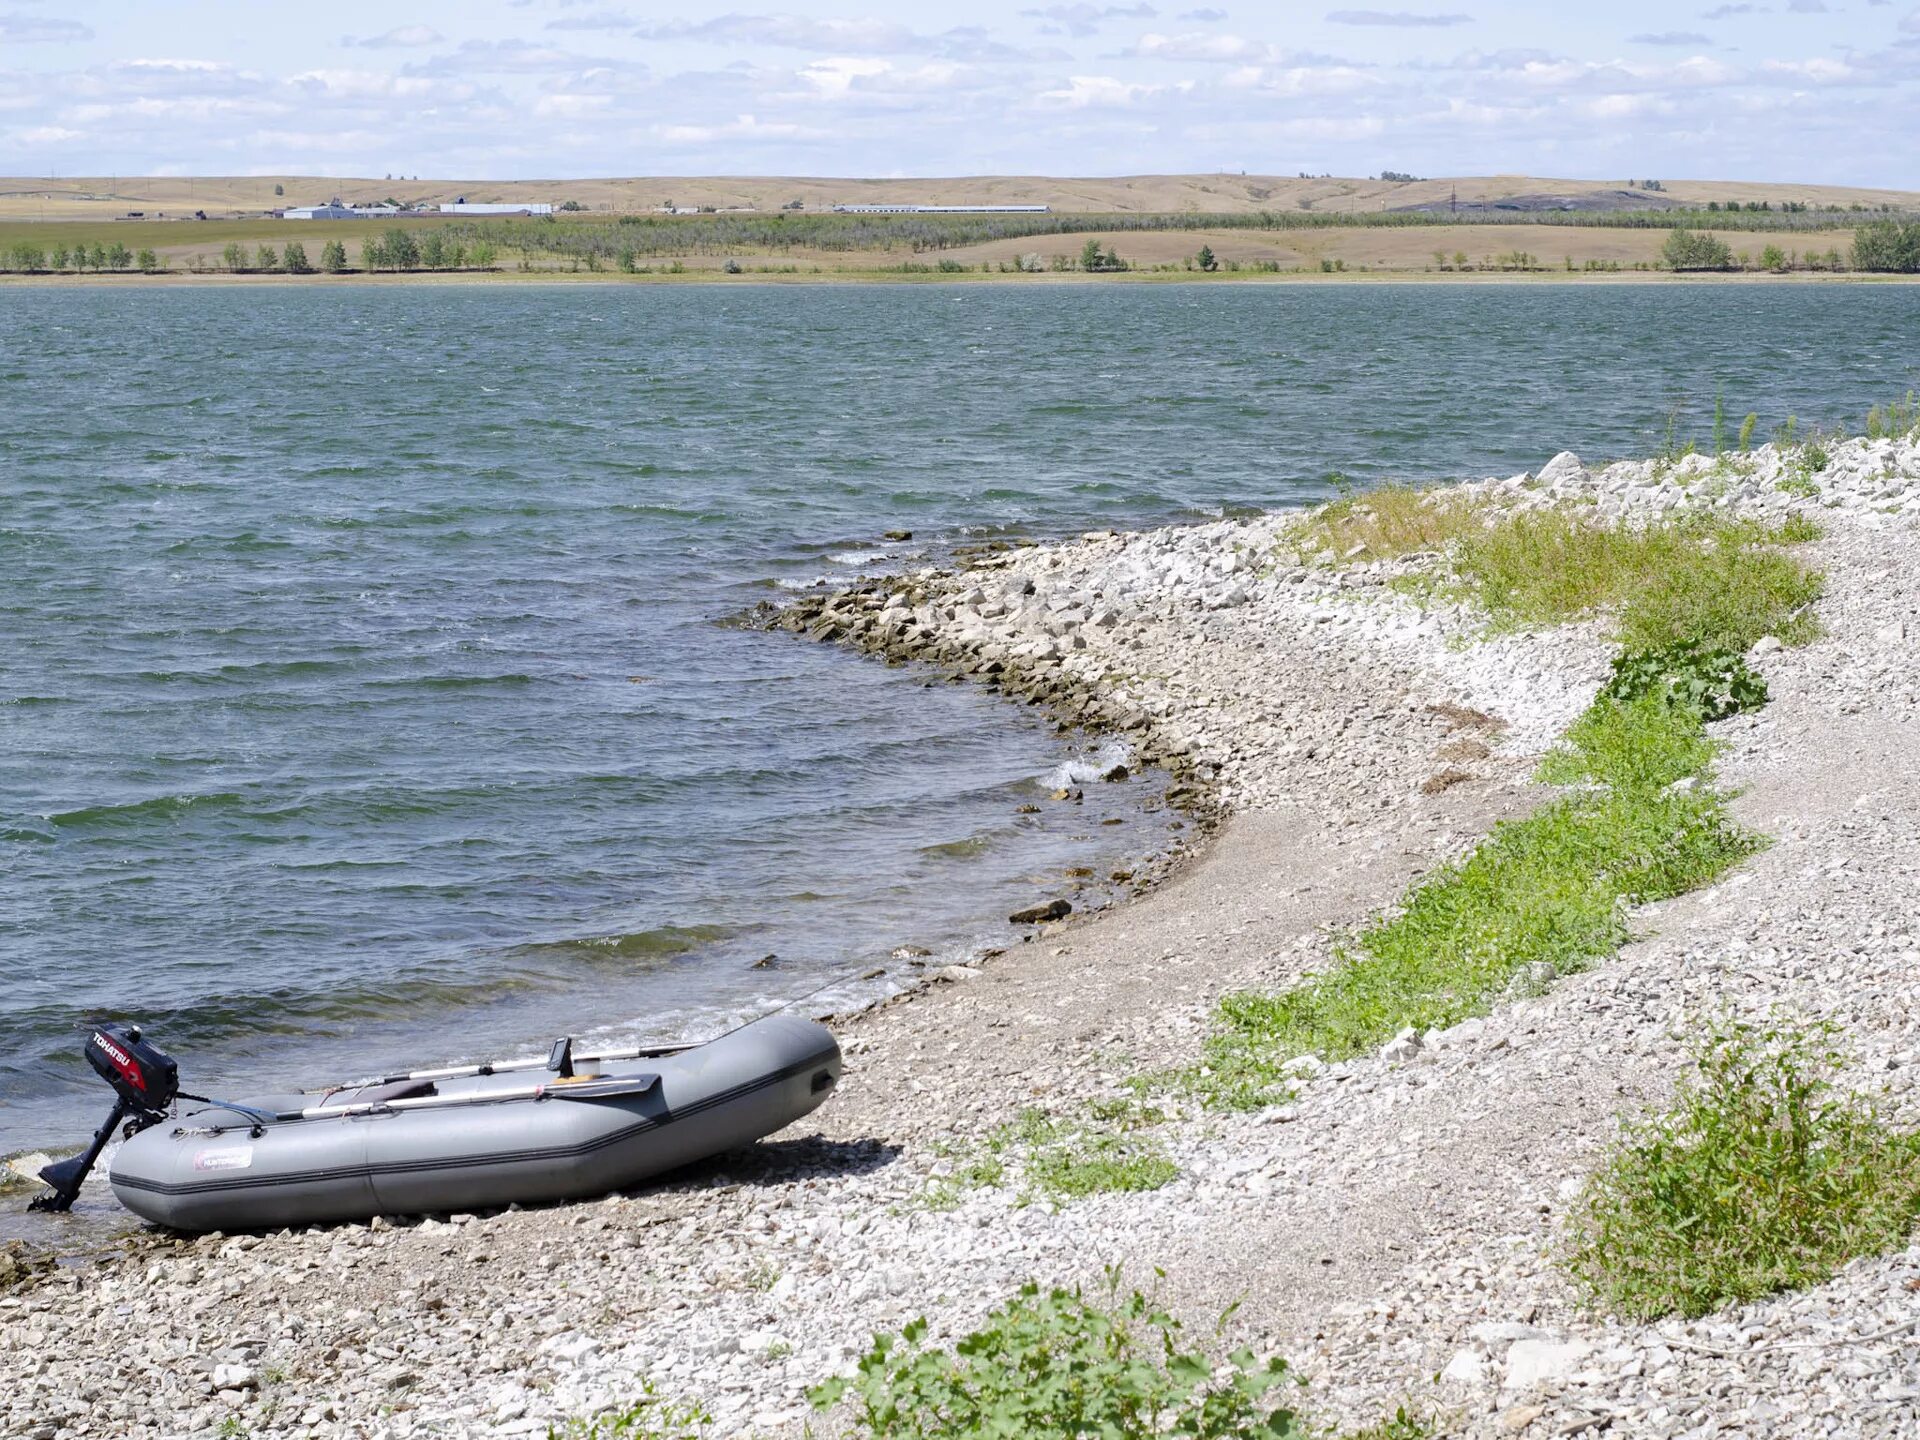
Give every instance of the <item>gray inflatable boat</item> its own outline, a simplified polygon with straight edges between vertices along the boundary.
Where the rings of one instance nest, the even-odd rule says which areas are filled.
[[[839,1080],[842,1056],[830,1031],[810,1021],[777,1014],[700,1045],[597,1056],[573,1055],[571,1041],[559,1041],[544,1062],[537,1059],[419,1072],[374,1084],[314,1094],[269,1095],[239,1102],[211,1101],[167,1115],[154,1103],[172,1079],[171,1061],[119,1027],[103,1027],[92,1039],[105,1050],[95,1065],[146,1119],[110,1161],[110,1186],[123,1205],[150,1221],[183,1230],[252,1229],[583,1198],[611,1192],[770,1135],[818,1108]],[[158,1055],[168,1068],[158,1079],[146,1056]]]

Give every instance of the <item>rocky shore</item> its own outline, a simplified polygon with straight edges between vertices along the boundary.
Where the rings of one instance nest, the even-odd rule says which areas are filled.
[[[1856,1263],[1826,1285],[1690,1322],[1625,1325],[1583,1307],[1555,1258],[1570,1201],[1621,1117],[1665,1098],[1684,1068],[1684,1033],[1716,1006],[1759,1015],[1778,1005],[1843,1025],[1858,1084],[1886,1091],[1901,1123],[1920,1124],[1920,584],[1920,444],[1831,442],[1817,471],[1797,452],[1587,468],[1562,455],[1535,474],[1461,488],[1492,507],[1575,505],[1627,520],[1692,508],[1818,517],[1824,637],[1804,649],[1755,647],[1773,703],[1715,727],[1739,818],[1774,841],[1720,884],[1634,915],[1635,941],[1614,960],[1473,1020],[1337,1066],[1304,1065],[1293,1103],[1239,1116],[1181,1108],[1154,1133],[1176,1174],[1160,1189],[1059,1200],[967,1168],[1022,1110],[1125,1102],[1129,1077],[1194,1060],[1212,1002],[1228,989],[1283,986],[1327,960],[1331,932],[1389,906],[1409,881],[1539,800],[1532,762],[1590,700],[1612,652],[1601,624],[1492,636],[1472,611],[1407,590],[1437,557],[1314,553],[1284,515],[1020,548],[799,602],[769,623],[980,683],[1132,744],[1211,837],[1198,857],[1127,907],[1010,930],[1032,941],[840,1022],[848,1074],[818,1123],[644,1192],[569,1207],[194,1240],[148,1235],[57,1273],[22,1264],[1,1273],[0,1434],[15,1437],[530,1435],[637,1393],[641,1380],[713,1408],[717,1435],[800,1435],[806,1385],[847,1367],[872,1333],[924,1313],[938,1336],[961,1334],[1023,1281],[1093,1283],[1113,1263],[1204,1329],[1232,1303],[1231,1339],[1289,1356],[1309,1382],[1300,1403],[1327,1426],[1370,1424],[1403,1404],[1445,1433],[1478,1436],[1903,1436],[1920,1429],[1920,1248]]]

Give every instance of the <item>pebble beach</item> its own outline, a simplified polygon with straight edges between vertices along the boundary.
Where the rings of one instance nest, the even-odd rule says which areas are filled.
[[[1534,766],[1605,682],[1613,647],[1604,621],[1495,634],[1471,608],[1409,585],[1445,559],[1301,553],[1295,512],[989,551],[765,611],[770,643],[849,645],[943,683],[983,685],[1083,730],[1112,759],[1048,803],[1164,768],[1183,842],[1139,871],[1090,878],[1131,898],[1090,914],[1071,879],[1033,897],[1064,917],[1010,926],[1005,950],[932,970],[918,988],[832,1019],[848,1059],[841,1092],[803,1126],[655,1187],[571,1206],[192,1239],[144,1232],[54,1269],[24,1251],[0,1262],[0,1435],[30,1437],[541,1435],[654,1387],[712,1409],[715,1435],[833,1434],[805,1389],[850,1367],[871,1336],[924,1314],[935,1337],[957,1338],[1026,1281],[1094,1286],[1115,1266],[1203,1333],[1232,1306],[1226,1337],[1295,1365],[1308,1419],[1332,1429],[1370,1424],[1402,1406],[1461,1436],[1903,1436],[1920,1429],[1920,1247],[1853,1263],[1826,1284],[1694,1320],[1629,1325],[1582,1302],[1559,1261],[1568,1207],[1622,1120],[1670,1098],[1703,1015],[1795,1013],[1838,1023],[1852,1057],[1847,1082],[1883,1095],[1897,1124],[1920,1120],[1920,449],[1914,439],[1836,441],[1811,479],[1782,450],[1593,466],[1561,453],[1531,473],[1453,487],[1494,511],[1566,505],[1624,523],[1697,509],[1820,523],[1805,558],[1826,574],[1815,642],[1754,647],[1772,703],[1712,726],[1736,818],[1771,842],[1717,885],[1633,913],[1634,941],[1607,963],[1544,983],[1446,1031],[1405,1033],[1378,1053],[1330,1066],[1303,1058],[1292,1102],[1234,1115],[1175,1105],[1156,1133],[1175,1174],[1158,1189],[1053,1200],[1019,1183],[962,1183],[965,1168],[1022,1110],[1124,1100],[1131,1076],[1194,1062],[1214,1001],[1235,989],[1280,989],[1327,964],[1335,934],[1389,908],[1410,883],[1542,801]]]

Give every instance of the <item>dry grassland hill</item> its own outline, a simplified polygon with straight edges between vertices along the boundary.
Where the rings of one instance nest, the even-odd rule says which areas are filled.
[[[1288,210],[1359,213],[1549,196],[1597,206],[1754,201],[1920,208],[1920,192],[1790,183],[1665,180],[1663,190],[1621,202],[1626,180],[1574,180],[1530,176],[1450,177],[1409,181],[1216,174],[1067,178],[1034,176],[873,179],[793,177],[640,177],[501,181],[299,176],[0,178],[0,220],[82,221],[120,219],[137,210],[146,218],[186,218],[201,210],[211,219],[260,214],[284,206],[316,203],[337,195],[354,203],[392,199],[431,205],[464,196],[474,202],[575,202],[593,212],[637,213],[667,205],[774,210],[797,200],[810,210],[841,204],[1046,204],[1058,211],[1204,214]]]

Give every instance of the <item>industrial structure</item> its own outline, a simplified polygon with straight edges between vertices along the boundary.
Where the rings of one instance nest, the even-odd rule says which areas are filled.
[[[1048,205],[924,205],[902,204],[843,204],[832,207],[834,213],[851,214],[1043,214],[1051,212]]]
[[[500,216],[515,215],[542,216],[554,213],[555,207],[550,203],[513,203],[469,202],[462,195],[453,202],[441,202],[437,208],[441,214],[451,214]]]
[[[337,197],[321,205],[288,207],[279,213],[286,220],[374,220],[434,214],[493,216],[538,216],[554,214],[555,207],[549,203],[471,203],[462,196],[451,202],[441,202],[434,211],[421,207],[401,207],[384,203],[370,206],[348,205]]]

